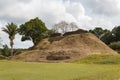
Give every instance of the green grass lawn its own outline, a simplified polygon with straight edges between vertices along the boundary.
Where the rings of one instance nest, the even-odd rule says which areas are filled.
[[[26,62],[18,62],[6,61],[2,61],[1,59],[0,64],[0,80],[118,80],[120,77],[120,64],[103,64],[105,65],[97,64],[89,64],[67,63],[42,63]]]

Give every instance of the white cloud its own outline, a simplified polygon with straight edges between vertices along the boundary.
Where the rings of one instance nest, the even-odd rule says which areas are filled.
[[[86,14],[85,13],[85,12],[84,8],[81,3],[73,2],[72,4],[70,1],[66,1],[68,2],[65,2],[66,12],[67,12],[72,15],[76,18],[78,18],[78,16]]]
[[[120,15],[120,0],[69,0],[73,2],[79,2],[77,3],[81,2],[79,3],[83,4],[87,11],[89,14],[89,12],[94,15],[94,14],[99,15],[103,15],[113,17],[119,15]]]
[[[117,25],[119,25],[120,7],[120,0],[11,0],[13,1],[7,0],[0,0],[0,11],[1,9],[0,16],[0,28],[4,26],[5,26],[5,24],[9,22],[13,22],[19,24],[21,24],[28,20],[32,18],[38,17],[44,21],[48,27],[50,27],[55,23],[59,22],[62,20],[64,20],[68,22],[76,22],[80,28],[89,29],[99,26],[100,27],[106,28],[110,29]],[[15,47],[28,47],[34,44],[30,43],[32,42],[22,43],[20,41],[20,37],[21,36],[17,35],[15,41]],[[0,36],[1,36],[4,42],[9,43],[9,39],[6,37],[4,37],[8,35],[4,34],[6,33],[0,32]]]
[[[112,22],[108,20],[103,18],[97,17],[93,18],[92,17],[92,21],[91,19],[87,24],[87,25],[92,26],[88,29],[92,28],[92,29],[96,27],[101,27],[105,29],[106,29],[106,28],[110,30],[113,29],[114,25],[111,23]]]

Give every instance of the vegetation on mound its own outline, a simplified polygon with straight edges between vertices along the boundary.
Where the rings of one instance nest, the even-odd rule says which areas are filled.
[[[35,62],[36,60],[36,62],[41,61],[51,61],[52,63],[53,59],[55,61],[61,61],[59,60],[63,61],[67,60],[68,61],[72,61],[80,58],[84,56],[88,56],[86,55],[91,54],[98,52],[102,54],[102,53],[109,54],[116,54],[118,53],[114,51],[107,46],[92,34],[90,33],[83,33],[81,34],[75,34],[62,37],[55,37],[43,39],[44,40],[40,41],[38,45],[34,46],[34,50],[29,50],[21,53],[21,54],[14,57],[15,60],[33,61]],[[30,53],[31,51],[31,55]]]
[[[86,57],[76,61],[73,62],[77,63],[82,63],[95,64],[120,64],[120,55],[101,55],[95,54],[97,55],[90,55]]]

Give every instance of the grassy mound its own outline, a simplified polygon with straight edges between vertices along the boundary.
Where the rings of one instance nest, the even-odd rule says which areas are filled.
[[[69,35],[63,36],[52,37],[44,39],[41,41],[35,46],[34,46],[33,50],[24,51],[20,54],[14,57],[13,60],[31,61],[34,62],[62,62],[60,61],[65,62],[70,62],[74,60],[80,59],[80,58],[94,53],[103,54],[118,54],[118,53],[114,51],[106,45],[100,40],[97,37],[90,33],[86,33],[74,34],[69,33]],[[59,53],[61,54],[58,54]]]
[[[92,55],[89,56],[76,61],[73,62],[78,63],[83,63],[96,64],[120,64],[120,55],[99,55],[97,54],[95,55],[96,54]]]

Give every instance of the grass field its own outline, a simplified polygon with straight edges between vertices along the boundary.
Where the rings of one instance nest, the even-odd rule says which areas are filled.
[[[97,57],[96,59],[92,58],[84,58],[82,62],[78,61],[77,61],[74,63],[43,63],[27,62],[18,62],[8,61],[0,60],[0,80],[119,80],[120,78],[120,64],[95,64],[83,63],[83,61],[86,61],[88,59],[93,59],[97,61]],[[98,61],[100,59],[99,57]],[[93,57],[95,56],[90,56]]]

